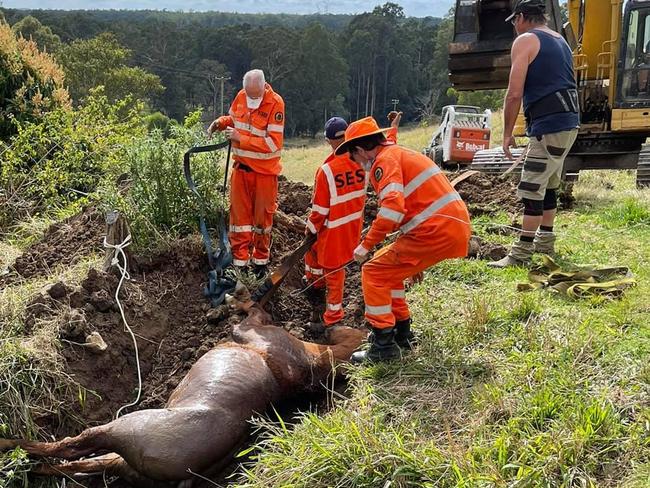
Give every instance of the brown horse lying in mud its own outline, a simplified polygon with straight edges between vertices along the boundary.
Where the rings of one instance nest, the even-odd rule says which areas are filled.
[[[190,486],[193,473],[208,474],[226,466],[248,433],[248,421],[255,412],[263,412],[273,403],[324,382],[338,362],[347,361],[365,337],[365,331],[344,327],[337,328],[330,335],[331,346],[300,341],[282,328],[271,325],[269,315],[254,306],[243,321],[233,327],[233,341],[219,345],[200,358],[172,393],[165,408],[143,410],[131,413],[104,425],[87,429],[77,436],[50,443],[0,439],[0,451],[20,447],[32,455],[72,460],[62,464],[42,464],[33,469],[36,474],[74,476],[83,473],[106,473],[122,477],[135,486],[142,487],[158,486],[162,482],[185,481],[182,486]]]

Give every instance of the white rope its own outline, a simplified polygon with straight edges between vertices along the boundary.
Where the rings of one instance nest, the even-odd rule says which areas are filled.
[[[139,358],[139,352],[136,337],[126,319],[123,306],[119,298],[119,293],[125,279],[129,281],[130,277],[127,268],[127,258],[124,249],[131,244],[131,235],[129,234],[121,244],[108,244],[105,235],[103,244],[105,248],[114,249],[114,255],[110,265],[116,266],[120,272],[121,276],[115,292],[115,299],[119,309],[125,327],[131,336],[134,346],[138,380],[137,397],[133,402],[123,406],[116,412],[115,417],[117,419],[123,410],[129,407],[136,405],[140,400],[142,389],[142,383],[141,370]],[[120,263],[120,257],[122,258],[123,266]]]

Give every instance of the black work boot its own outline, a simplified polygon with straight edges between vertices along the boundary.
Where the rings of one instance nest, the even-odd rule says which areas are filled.
[[[310,286],[310,282],[303,275],[302,281],[305,297],[311,306],[312,308],[312,313],[311,322],[322,322],[322,317],[325,310],[326,288],[317,288],[314,286]]]
[[[401,349],[411,350],[418,343],[414,334],[411,330],[411,325],[412,321],[410,317],[408,319],[397,321],[395,325],[395,341]]]
[[[395,329],[392,327],[383,329],[371,328],[372,332],[368,337],[368,341],[370,345],[369,349],[356,351],[352,354],[351,361],[354,365],[367,362],[380,362],[393,360],[401,357],[401,351],[395,340]]]
[[[262,265],[254,264],[252,269],[253,273],[257,279],[265,279],[267,275],[268,271],[267,265]]]
[[[326,288],[322,287],[318,288],[312,284],[304,275],[301,280],[304,292],[305,297],[312,304],[324,302],[325,300]]]
[[[318,337],[323,336],[326,332],[326,328],[325,324],[321,321],[320,320],[316,321],[311,320],[313,321],[310,321],[307,328],[311,333],[313,336]]]

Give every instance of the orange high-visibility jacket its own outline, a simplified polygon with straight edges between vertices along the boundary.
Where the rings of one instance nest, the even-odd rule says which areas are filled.
[[[422,238],[423,244],[428,239],[436,239],[435,229],[446,224],[450,218],[469,223],[467,210],[460,196],[452,187],[438,166],[427,157],[417,152],[395,145],[387,145],[380,150],[370,171],[370,180],[378,196],[379,206],[378,214],[361,245],[368,251],[383,240],[387,234],[399,229],[404,234]]]
[[[248,166],[256,172],[264,174],[277,175],[281,172],[280,154],[283,145],[284,119],[285,113],[284,102],[281,96],[274,92],[271,86],[267,82],[261,105],[256,109],[248,109],[246,101],[246,94],[244,90],[240,90],[231,105],[228,116],[219,117],[217,121],[217,130],[223,130],[227,127],[235,127],[241,135],[241,141],[232,141],[232,152],[235,160]]]
[[[348,153],[338,156],[331,153],[316,173],[312,201],[312,208],[306,225],[310,231],[317,234],[316,250],[318,264],[326,269],[335,269],[350,261],[353,257],[353,252],[359,242],[362,228],[368,178],[365,170],[351,159]],[[397,128],[387,133],[387,140],[392,143],[396,142]]]
[[[307,222],[308,229],[318,236],[315,244],[318,264],[326,269],[335,269],[348,262],[352,257],[354,249],[359,241],[363,220],[363,213],[366,197],[367,175],[364,169],[349,158],[347,153],[337,156],[332,153],[316,172],[311,212]]]

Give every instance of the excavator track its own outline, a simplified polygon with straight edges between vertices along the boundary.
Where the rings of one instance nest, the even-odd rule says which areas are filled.
[[[650,187],[650,145],[643,145],[639,155],[636,177],[636,184],[637,188],[646,188]]]

